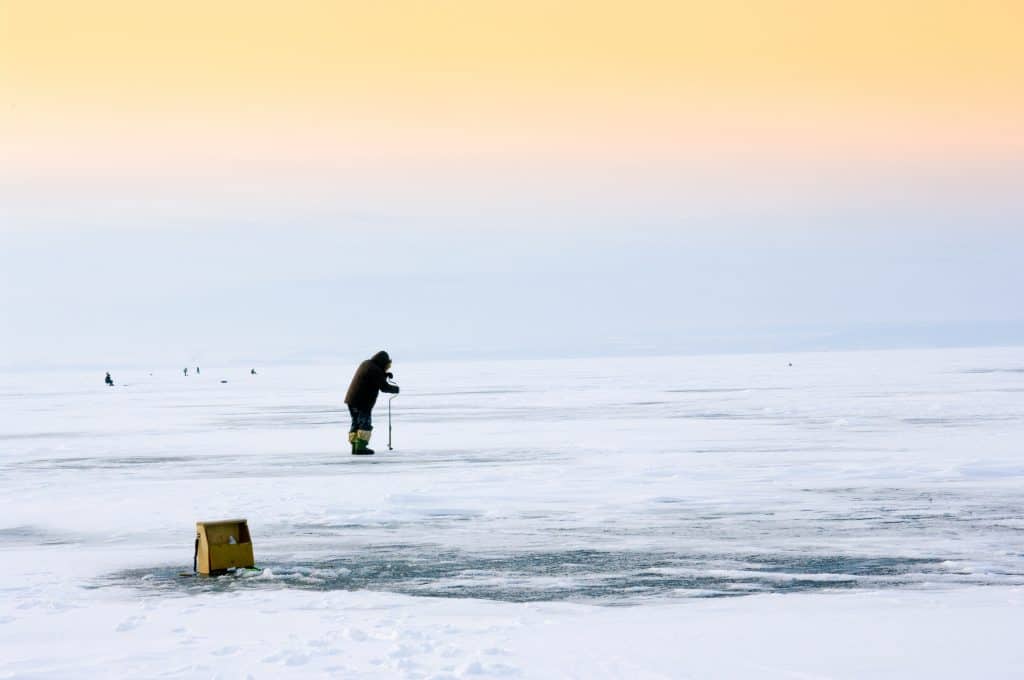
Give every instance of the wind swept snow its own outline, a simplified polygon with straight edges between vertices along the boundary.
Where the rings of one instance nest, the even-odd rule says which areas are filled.
[[[1024,348],[776,355],[401,364],[394,369],[404,391],[394,402],[394,452],[387,452],[386,394],[377,405],[374,458],[350,457],[343,395],[352,366],[267,366],[255,377],[246,370],[204,366],[202,375],[185,377],[178,371],[112,371],[118,387],[103,386],[103,371],[0,374],[0,589],[0,677],[193,676],[480,677],[1022,677],[1024,666],[1018,630],[1024,617]],[[213,578],[190,577],[195,521],[247,517],[259,570]]]

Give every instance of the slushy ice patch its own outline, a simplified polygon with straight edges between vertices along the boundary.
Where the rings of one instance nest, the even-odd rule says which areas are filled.
[[[112,574],[95,583],[94,587],[124,586],[152,594],[188,595],[249,589],[360,590],[384,591],[420,596],[488,599],[515,602],[544,601],[587,601],[600,604],[628,604],[635,601],[687,597],[716,597],[763,593],[785,593],[843,589],[868,589],[990,583],[990,579],[941,558],[873,557],[838,555],[745,555],[679,554],[650,552],[578,550],[528,552],[504,555],[482,554],[409,545],[371,547],[346,556],[312,562],[264,562],[257,571],[241,571],[215,578],[184,577],[178,568],[133,569]],[[1000,574],[999,583],[1024,583],[1024,574]]]

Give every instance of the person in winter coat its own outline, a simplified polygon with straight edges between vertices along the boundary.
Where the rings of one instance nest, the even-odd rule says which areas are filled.
[[[353,455],[369,455],[375,452],[367,447],[373,430],[371,416],[372,410],[376,402],[379,392],[399,394],[399,387],[389,382],[393,375],[389,370],[391,366],[391,360],[387,352],[381,351],[359,365],[352,379],[345,398],[351,417],[351,424],[349,435]]]

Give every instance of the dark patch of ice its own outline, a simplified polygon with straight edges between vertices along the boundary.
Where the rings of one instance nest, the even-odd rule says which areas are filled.
[[[1024,367],[995,367],[993,368],[981,368],[967,369],[961,372],[968,374],[990,374],[999,373],[1024,374]]]
[[[144,456],[112,457],[96,456],[98,457],[75,457],[39,459],[22,461],[10,464],[12,468],[36,469],[71,470],[134,468],[142,466],[159,466],[193,461],[195,457],[185,456]]]
[[[353,553],[319,561],[266,561],[258,571],[240,571],[217,577],[184,577],[179,569],[167,566],[117,572],[97,581],[92,587],[128,586],[153,595],[177,594],[188,595],[244,589],[371,590],[434,597],[476,598],[514,602],[547,601],[581,601],[610,605],[633,604],[643,600],[688,597],[722,597],[761,593],[783,593],[891,587],[919,587],[951,579],[958,584],[985,582],[942,558],[928,557],[783,554],[684,554],[632,551],[577,550],[482,554],[411,544],[367,546]],[[1021,582],[1024,574],[1011,574]]]
[[[0,528],[0,545],[7,544],[16,544],[42,546],[65,545],[77,542],[72,537],[40,527],[24,525],[12,527]]]

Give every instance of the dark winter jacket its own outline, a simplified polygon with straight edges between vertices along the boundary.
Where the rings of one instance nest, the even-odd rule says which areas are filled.
[[[391,362],[389,355],[381,350],[370,359],[362,362],[356,371],[351,382],[345,398],[345,403],[352,407],[364,410],[371,410],[376,402],[379,391],[396,394],[400,391],[398,386],[389,384],[387,369]]]

